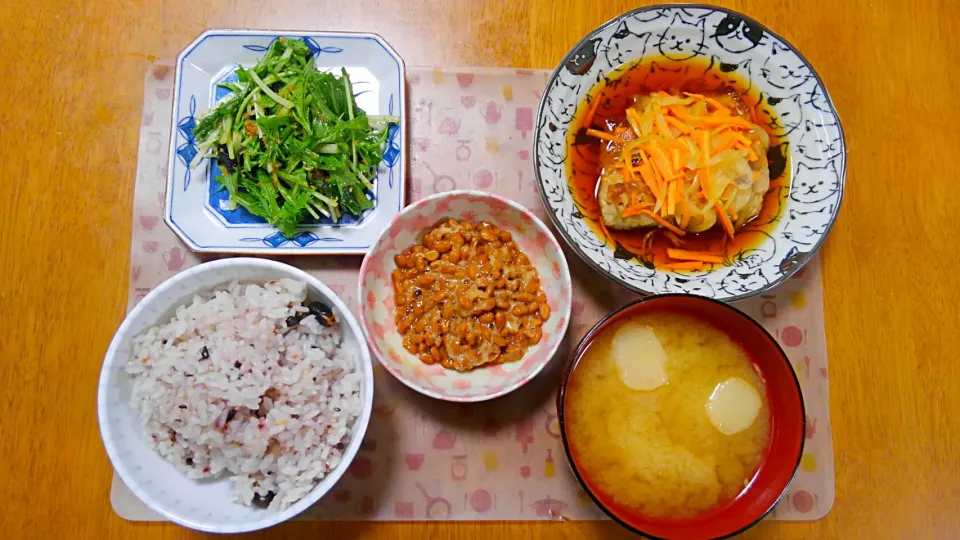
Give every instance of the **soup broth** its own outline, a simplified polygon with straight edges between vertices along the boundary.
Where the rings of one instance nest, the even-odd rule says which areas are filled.
[[[609,326],[597,337],[571,373],[564,398],[564,419],[570,452],[591,491],[606,504],[650,519],[689,519],[734,499],[753,479],[769,440],[769,412],[764,384],[746,352],[725,333],[698,318],[679,313],[659,312],[634,316]],[[660,354],[662,347],[662,364],[635,369]],[[656,335],[652,346],[645,345],[645,331]],[[753,406],[754,418],[742,416]],[[719,404],[723,414],[716,415]]]

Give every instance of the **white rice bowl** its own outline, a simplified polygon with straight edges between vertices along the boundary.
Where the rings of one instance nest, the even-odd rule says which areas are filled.
[[[355,320],[339,299],[319,281],[294,267],[258,259],[229,259],[197,266],[168,280],[138,304],[119,328],[105,360],[98,399],[102,435],[113,465],[127,486],[151,508],[188,527],[215,532],[239,532],[267,527],[301,512],[330,489],[355,455],[369,420],[373,392],[370,358]],[[328,328],[303,306],[304,302],[321,301],[335,312],[338,324]]]

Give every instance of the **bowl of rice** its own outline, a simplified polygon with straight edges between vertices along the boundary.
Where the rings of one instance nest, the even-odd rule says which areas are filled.
[[[373,395],[372,364],[360,327],[346,306],[326,285],[302,270],[278,262],[249,258],[235,258],[206,263],[177,274],[149,293],[128,315],[116,333],[105,356],[98,389],[98,414],[102,438],[111,462],[124,483],[151,509],[186,527],[210,532],[233,533],[267,528],[297,515],[329,492],[355,457],[370,420]]]

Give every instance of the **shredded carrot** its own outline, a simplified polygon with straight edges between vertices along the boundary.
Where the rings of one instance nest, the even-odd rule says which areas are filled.
[[[701,94],[692,93],[688,92],[683,92],[683,94],[689,97],[696,98],[702,100],[706,98]]]
[[[594,98],[593,102],[590,107],[584,120],[583,127],[589,128],[593,125],[593,121],[597,110],[601,101],[600,96],[602,95],[598,94]]]
[[[710,173],[709,168],[704,168],[699,170],[700,177],[701,191],[705,199],[709,199],[709,193],[712,189],[712,182]]]
[[[678,129],[681,133],[686,134],[691,134],[692,128],[683,122],[672,116],[669,115],[664,117],[665,122],[673,126]]]
[[[736,141],[745,149],[747,150],[751,161],[755,161],[758,159],[756,155],[752,149],[752,145],[750,141],[744,137],[742,134],[736,133],[732,135]]]
[[[707,253],[696,251],[668,248],[667,251],[667,255],[671,258],[679,260],[694,261],[699,261],[709,263],[723,263],[723,257]]]
[[[681,229],[680,229],[675,226],[664,220],[653,212],[645,209],[640,211],[642,214],[647,215],[653,219],[658,223],[679,236],[683,236],[687,233]]]
[[[723,115],[730,115],[731,113],[730,109],[712,98],[707,97],[703,99],[709,104],[712,105],[716,108],[717,112],[721,113]]]
[[[675,148],[671,150],[673,170],[675,171],[679,171],[681,167],[680,166],[680,160],[679,151]]]
[[[624,209],[621,215],[624,219],[625,218],[637,215],[640,215],[642,210],[648,209],[653,207],[655,205],[647,203],[641,204],[634,203]]]
[[[674,247],[680,247],[683,245],[683,241],[675,235],[675,234],[668,230],[664,230],[663,233],[666,238],[670,241],[670,243],[674,245]]]
[[[667,215],[675,215],[676,195],[675,184],[676,186],[677,181],[673,180],[667,184],[668,202],[667,211]]]
[[[614,134],[619,136],[628,131],[626,127],[620,126],[619,126],[614,130]]]
[[[656,182],[656,177],[652,170],[650,164],[645,162],[637,169],[643,181],[651,191],[656,199],[659,200],[661,196],[659,188]]]
[[[717,201],[714,205],[717,215],[725,231],[730,238],[734,238],[734,229],[732,224],[723,207]]]
[[[659,173],[666,179],[672,178],[674,176],[673,171],[667,158],[659,144],[652,143],[647,146],[656,169],[659,169]]]
[[[759,179],[760,175],[759,172],[753,172],[752,175],[752,177],[754,180]]]
[[[701,159],[705,162],[710,159],[710,136],[709,132],[705,131],[701,131],[700,134],[701,137],[700,142],[700,151],[702,155]]]
[[[684,262],[678,262],[655,264],[656,268],[664,270],[680,270],[697,271],[702,269],[705,263],[698,261],[686,261]]]
[[[588,135],[590,135],[597,138],[614,142],[619,142],[619,139],[607,133],[600,131],[588,128],[586,131]]]

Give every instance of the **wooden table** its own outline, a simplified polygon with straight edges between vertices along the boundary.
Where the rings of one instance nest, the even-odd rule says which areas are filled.
[[[95,389],[102,357],[126,305],[132,196],[145,69],[157,58],[170,58],[206,27],[368,30],[382,34],[411,65],[551,67],[589,29],[639,4],[627,1],[513,0],[508,2],[387,0],[326,2],[314,0],[253,1],[169,0],[163,2],[22,0],[4,4],[0,21],[0,165],[0,359],[0,480],[5,496],[0,523],[3,538],[186,538],[200,535],[170,524],[133,524],[116,517],[107,501],[112,472],[97,431]],[[960,538],[960,369],[956,365],[960,343],[955,307],[960,303],[960,282],[954,273],[960,256],[958,167],[960,128],[958,2],[923,0],[918,2],[813,0],[786,4],[755,0],[722,3],[759,19],[796,45],[820,72],[843,119],[849,151],[848,184],[841,215],[822,253],[836,467],[836,504],[825,519],[811,523],[765,522],[743,536],[751,538]],[[256,536],[274,538],[489,538],[613,538],[625,533],[609,523],[349,524],[289,523]]]

